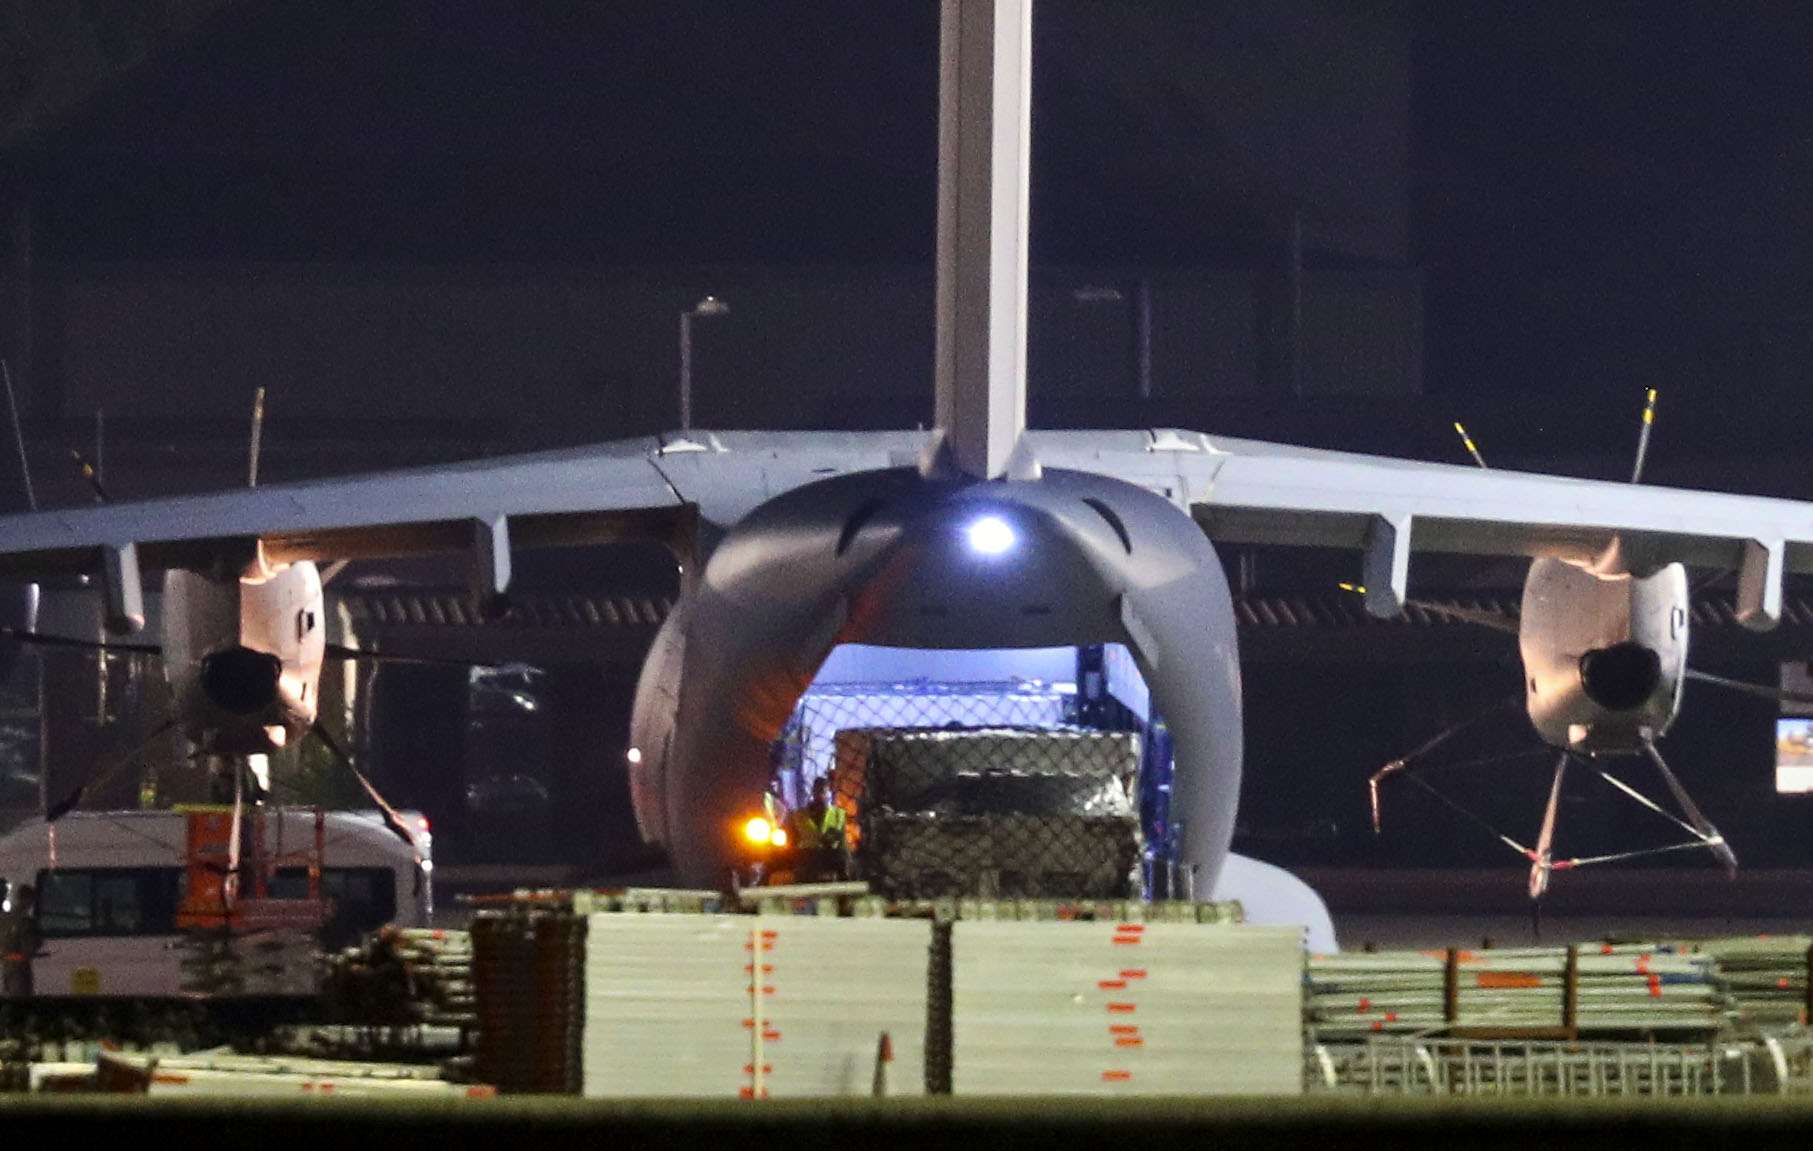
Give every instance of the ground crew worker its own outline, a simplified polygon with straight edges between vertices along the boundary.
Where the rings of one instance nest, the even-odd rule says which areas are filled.
[[[37,927],[34,915],[35,893],[31,885],[19,885],[11,892],[11,910],[0,918],[0,998],[28,998],[32,996],[32,958],[38,947]]]
[[[846,833],[846,812],[831,801],[829,779],[821,777],[814,781],[811,803],[793,812],[791,833],[801,861],[802,878],[807,882],[821,882],[845,879],[849,872],[849,854]]]

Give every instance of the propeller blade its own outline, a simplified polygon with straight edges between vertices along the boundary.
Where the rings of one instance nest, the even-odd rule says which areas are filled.
[[[1402,770],[1406,767],[1405,761],[1400,759],[1387,764],[1371,776],[1368,781],[1372,826],[1375,835],[1382,834],[1382,815],[1379,786],[1383,778]]]
[[[55,823],[77,807],[80,803],[86,790],[86,783],[77,786],[66,798],[46,808],[44,819],[48,823]]]
[[[1643,740],[1643,749],[1657,768],[1670,792],[1701,838],[1730,875],[1735,875],[1739,865],[1736,856],[1719,831],[1703,814],[1676,777],[1651,740]]]
[[[1532,900],[1539,900],[1547,890],[1552,872],[1552,848],[1558,815],[1559,803],[1566,769],[1571,756],[1564,750],[1557,759],[1554,775],[1536,846],[1531,857],[1531,870],[1529,880],[1529,893]]]
[[[383,814],[387,827],[415,851],[419,862],[421,857],[419,844],[401,816],[388,802],[364,773],[359,770],[350,756],[318,720],[311,730],[336,760],[352,774],[374,804]]]
[[[222,888],[226,906],[230,910],[237,898],[239,869],[241,864],[244,788],[245,770],[243,764],[233,763],[233,814],[228,846],[227,873],[223,881]]]
[[[176,727],[177,721],[174,717],[168,717],[152,730],[141,743],[124,757],[96,772],[76,787],[68,796],[54,804],[46,804],[45,817],[47,823],[54,823],[76,808],[90,789],[108,782],[122,768],[139,760],[152,745]]]
[[[162,655],[161,646],[157,644],[91,640],[74,637],[57,636],[20,629],[0,627],[0,635],[20,642],[44,647],[76,649],[88,651]]]
[[[1521,693],[1503,698],[1443,730],[1404,756],[1385,765],[1371,776],[1368,780],[1374,833],[1381,833],[1382,810],[1379,785],[1385,778],[1407,770],[1413,761],[1420,759],[1471,726],[1521,701]],[[1415,780],[1417,776],[1413,774],[1406,777]]]
[[[1797,692],[1764,684],[1732,679],[1701,671],[1690,669],[1686,673],[1687,679],[1739,693],[1780,702],[1797,703],[1813,705],[1813,694]]]
[[[421,655],[395,654],[366,649],[356,648],[337,643],[326,643],[324,647],[324,654],[329,658],[349,660],[371,663],[385,663],[409,665],[494,669],[500,665],[487,661]]]

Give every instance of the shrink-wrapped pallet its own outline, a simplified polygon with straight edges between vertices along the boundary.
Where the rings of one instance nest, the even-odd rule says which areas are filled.
[[[857,814],[858,867],[877,891],[895,898],[932,898],[954,895],[1066,898],[1120,898],[1132,892],[1141,848],[1138,816],[1131,796],[1140,761],[1140,737],[1131,733],[1076,730],[988,729],[850,729],[837,735],[839,800]]]

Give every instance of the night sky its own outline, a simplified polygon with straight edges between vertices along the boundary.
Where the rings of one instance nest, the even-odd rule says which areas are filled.
[[[1419,7],[1415,22],[1416,250],[1429,279],[1428,377],[1442,394],[1519,392],[1571,403],[1590,396],[1607,402],[1577,409],[1619,423],[1617,464],[1625,464],[1635,388],[1658,386],[1666,394],[1662,427],[1674,452],[1729,458],[1763,445],[1794,451],[1813,412],[1813,106],[1813,9],[1791,3],[1631,5],[1501,5],[1432,3]],[[1550,421],[1544,434],[1581,435]]]
[[[1623,468],[1640,389],[1665,389],[1659,477],[1752,452],[1796,452],[1813,401],[1813,10],[1799,4],[1281,4],[1044,0],[1035,14],[1034,265],[1263,266],[1276,261],[1284,220],[1302,213],[1310,262],[1420,268],[1424,276],[1427,416],[1407,450],[1436,451],[1428,430],[1466,414],[1503,459],[1570,458],[1610,475]],[[929,0],[870,3],[440,4],[393,2],[347,6],[239,5],[10,153],[11,186],[36,189],[39,260],[355,260],[411,263],[564,262],[929,263],[933,243],[936,5]],[[1284,403],[1238,430],[1289,437],[1300,414]],[[32,85],[29,49],[13,92]]]

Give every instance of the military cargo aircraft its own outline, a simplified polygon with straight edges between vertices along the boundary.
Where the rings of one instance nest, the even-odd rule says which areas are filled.
[[[1650,743],[1674,712],[1686,639],[1686,564],[1740,572],[1739,614],[1757,628],[1779,618],[1784,573],[1813,571],[1813,504],[1433,464],[1240,440],[1192,430],[1037,431],[1026,428],[1025,356],[1031,0],[943,0],[934,429],[893,433],[681,431],[596,446],[416,470],[0,518],[0,573],[26,578],[63,570],[97,574],[115,627],[142,619],[141,573],[182,571],[178,611],[239,620],[205,651],[188,652],[202,694],[271,728],[307,726],[320,659],[289,667],[291,639],[307,653],[320,594],[313,563],[450,551],[468,556],[475,594],[493,600],[509,592],[512,549],[637,539],[667,540],[682,566],[682,594],[649,653],[634,705],[630,775],[638,825],[691,883],[717,884],[737,856],[739,827],[769,781],[771,744],[826,653],[844,642],[916,648],[1012,648],[1114,642],[1131,650],[1176,743],[1172,804],[1181,858],[1212,889],[1227,862],[1242,769],[1241,688],[1230,596],[1216,545],[1265,544],[1351,548],[1361,554],[1368,610],[1389,617],[1406,601],[1410,558],[1419,551],[1534,558],[1521,627],[1531,720],[1551,739],[1584,755]]]

